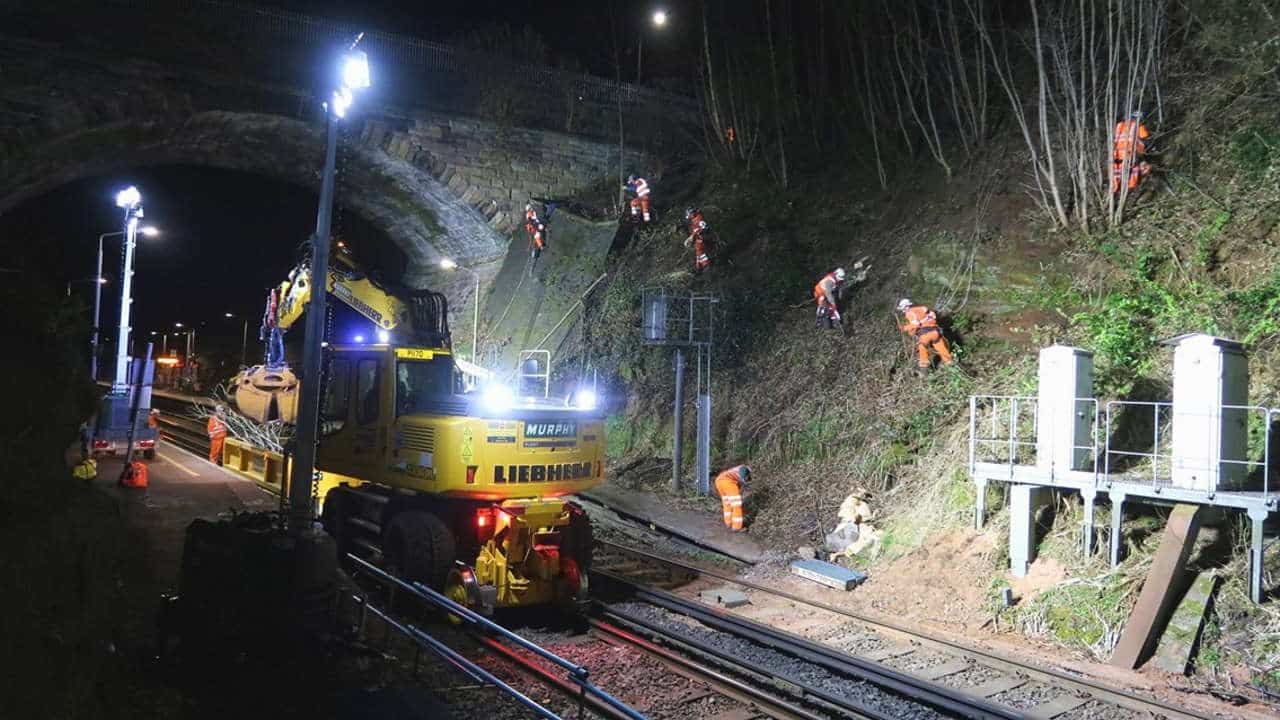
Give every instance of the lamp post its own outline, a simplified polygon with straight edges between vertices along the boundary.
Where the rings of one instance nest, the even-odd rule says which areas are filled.
[[[95,276],[97,283],[95,290],[93,324],[91,366],[91,377],[96,381],[97,377],[99,346],[100,316],[101,295],[102,285],[106,284],[106,279],[103,275],[103,248],[104,238],[123,235],[124,231],[115,231],[99,235],[97,246],[97,259]],[[159,230],[153,226],[145,226],[138,231],[147,237],[154,237],[159,234]]]
[[[665,27],[668,21],[669,16],[665,9],[659,8],[653,12],[650,19],[653,27],[660,29]],[[644,34],[643,31],[638,34],[637,43],[637,67],[636,84],[640,84],[641,74],[642,46]]]
[[[440,261],[441,268],[449,271],[460,269],[472,275],[475,280],[475,291],[473,305],[473,344],[471,360],[473,364],[478,364],[478,358],[477,354],[478,344],[478,321],[480,281],[480,276],[475,271],[460,265],[455,261],[449,258],[445,258]]]
[[[311,494],[319,416],[322,345],[325,323],[325,289],[327,284],[328,258],[335,169],[338,122],[344,118],[354,99],[353,92],[369,87],[371,83],[367,54],[354,48],[362,37],[362,32],[343,55],[337,87],[324,107],[326,119],[326,144],[316,228],[311,240],[311,277],[317,288],[312,294],[307,308],[301,387],[296,425],[296,441],[289,484],[289,529],[294,532],[301,532],[310,527],[314,515]]]
[[[131,295],[135,245],[139,219],[144,216],[141,195],[136,187],[131,186],[116,195],[116,206],[124,210],[124,253],[121,276],[121,302],[117,346],[116,365],[112,388],[113,394],[124,394],[128,389],[128,354],[130,326]]]
[[[246,367],[247,339],[248,318],[243,318],[242,338],[242,348],[240,366],[242,368]],[[223,316],[229,319],[235,319],[236,317],[232,312],[226,312]]]

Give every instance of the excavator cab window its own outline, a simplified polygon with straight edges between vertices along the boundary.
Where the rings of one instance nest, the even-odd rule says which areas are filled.
[[[347,358],[335,358],[330,362],[329,375],[323,406],[323,416],[325,420],[340,423],[347,422],[350,403],[350,386],[351,364]]]
[[[396,364],[396,408],[397,416],[427,412],[432,404],[464,392],[462,373],[456,370],[451,358],[446,355],[439,355],[427,360],[398,360]]]
[[[357,366],[357,396],[359,404],[358,423],[364,425],[375,423],[379,418],[379,387],[378,368],[379,360],[375,358],[360,359]]]

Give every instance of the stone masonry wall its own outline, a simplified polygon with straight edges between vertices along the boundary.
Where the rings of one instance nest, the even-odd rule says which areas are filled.
[[[617,183],[618,146],[549,131],[502,127],[482,120],[432,113],[417,113],[402,124],[383,119],[369,120],[362,129],[362,140],[430,172],[457,197],[481,213],[492,228],[503,234],[523,223],[524,204],[532,198],[553,199],[566,197],[603,183]],[[641,153],[628,151],[627,172],[647,173],[646,159]]]

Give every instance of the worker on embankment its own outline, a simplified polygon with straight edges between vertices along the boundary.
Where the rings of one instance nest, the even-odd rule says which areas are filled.
[[[209,416],[207,424],[207,434],[210,442],[209,461],[222,466],[223,450],[228,429],[224,419],[226,411],[222,405],[216,405],[214,414]]]
[[[750,467],[744,464],[729,468],[720,473],[715,479],[714,483],[717,493],[721,496],[724,523],[731,531],[740,532],[744,530],[744,523],[742,490],[748,481],[751,471]]]
[[[1137,189],[1141,179],[1151,172],[1151,166],[1145,159],[1147,148],[1146,141],[1150,136],[1148,129],[1141,121],[1142,112],[1133,112],[1129,118],[1116,123],[1113,149],[1111,190],[1113,194],[1120,192],[1122,180],[1127,173],[1127,190],[1132,191]]]
[[[824,323],[830,328],[841,326],[842,320],[839,310],[839,304],[846,276],[846,271],[839,267],[825,275],[816,283],[813,289],[814,298],[817,305],[817,324],[821,327]]]
[[[709,256],[711,243],[708,226],[700,209],[690,207],[685,210],[685,221],[688,234],[683,244],[686,248],[692,245],[694,252],[694,274],[700,274],[711,266],[711,261]]]
[[[536,262],[547,243],[547,230],[545,222],[540,218],[531,203],[525,206],[526,231],[530,234],[531,252],[532,259]]]
[[[634,197],[629,202],[631,220],[647,224],[652,220],[651,211],[650,188],[645,178],[630,174],[623,188]]]
[[[948,344],[937,321],[936,312],[923,305],[916,305],[908,298],[903,298],[898,303],[897,310],[904,315],[905,323],[899,326],[902,331],[912,334],[916,340],[918,369],[927,370],[932,367],[931,349],[940,357],[943,365],[952,365],[953,359]]]

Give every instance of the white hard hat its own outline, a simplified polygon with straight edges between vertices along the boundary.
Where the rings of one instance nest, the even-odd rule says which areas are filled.
[[[846,277],[846,271],[842,268],[836,268],[834,272],[835,278],[839,281],[843,281]]]
[[[526,204],[525,209],[527,211],[529,211],[533,209],[533,206],[530,204]]]
[[[912,301],[908,298],[902,298],[897,305],[897,309],[900,311],[904,311],[908,309],[913,305]]]

